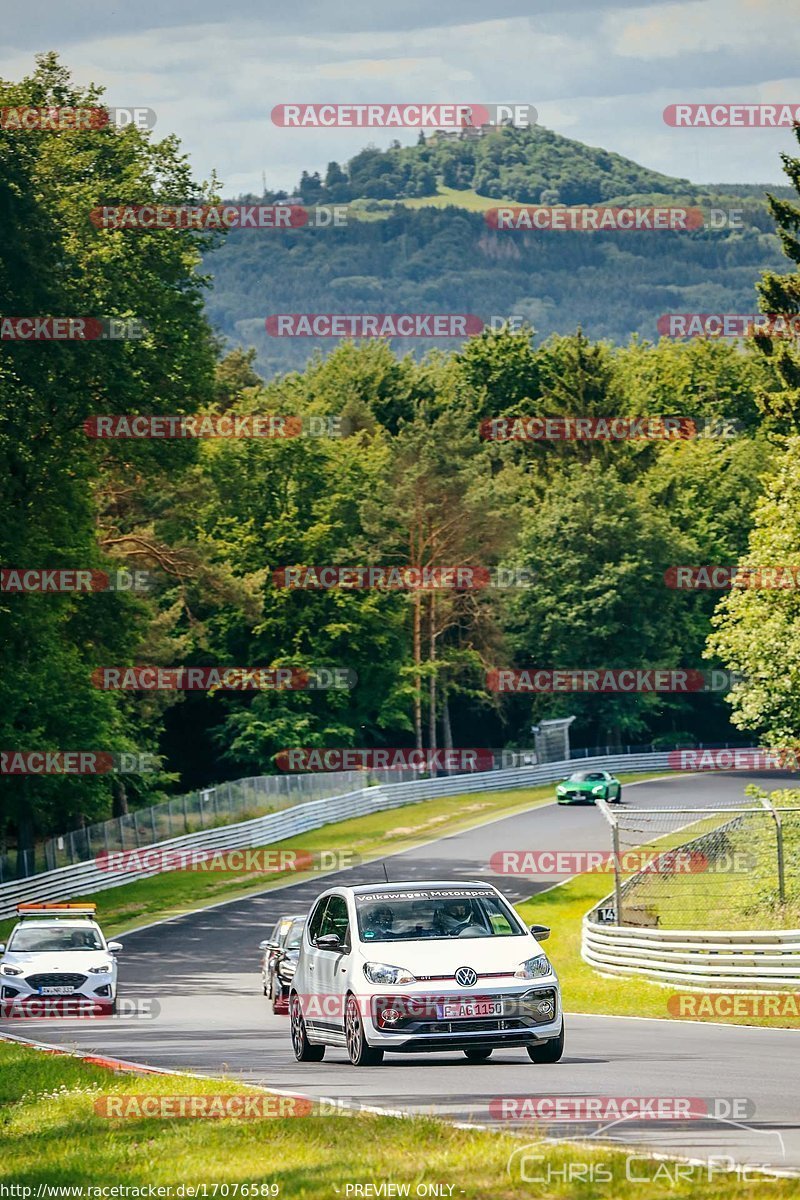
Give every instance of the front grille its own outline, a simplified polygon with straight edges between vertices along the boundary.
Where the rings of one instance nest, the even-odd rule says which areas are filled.
[[[76,991],[86,983],[87,975],[75,973],[43,973],[29,976],[25,980],[32,988],[53,987],[70,987]]]
[[[432,1034],[437,1033],[468,1033],[497,1032],[505,1030],[521,1030],[529,1027],[521,1019],[496,1018],[483,1020],[467,1019],[446,1021],[446,1020],[422,1023],[416,1027],[415,1032]]]
[[[410,1008],[410,997],[397,997],[393,1004],[390,998],[373,998],[373,1018],[378,1028],[387,1033],[416,1033],[420,1034],[484,1032],[491,1032],[534,1029],[538,1025],[550,1024],[554,1019],[557,1006],[557,994],[553,988],[532,988],[522,994],[512,995],[490,994],[470,997],[482,1001],[501,1001],[503,1005],[503,1016],[482,1018],[438,1018],[431,1002],[421,1011],[417,1008]],[[399,1020],[384,1024],[379,1015],[385,1004],[400,1010],[401,1016]],[[548,1014],[537,1012],[537,1004],[548,1001],[554,1010]]]

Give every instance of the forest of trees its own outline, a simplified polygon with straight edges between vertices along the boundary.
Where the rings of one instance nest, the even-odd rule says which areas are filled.
[[[800,363],[795,343],[598,343],[579,329],[579,312],[567,311],[573,329],[535,344],[529,331],[484,333],[455,348],[401,357],[386,342],[344,343],[300,372],[264,377],[251,350],[224,351],[212,327],[246,266],[251,288],[267,294],[262,255],[270,239],[230,234],[221,248],[197,232],[98,230],[87,218],[93,206],[136,198],[173,202],[202,194],[174,138],[110,129],[61,137],[1,135],[3,240],[0,261],[7,313],[139,317],[149,332],[139,341],[0,344],[0,565],[19,567],[145,567],[155,581],[149,593],[0,594],[4,670],[0,676],[0,748],[153,751],[164,769],[112,784],[107,778],[17,777],[2,781],[0,838],[20,844],[179,790],[275,769],[275,754],[290,746],[528,745],[531,719],[574,713],[573,744],[723,740],[741,730],[768,741],[800,734],[800,606],[796,592],[680,592],[664,584],[670,565],[800,561],[800,475],[797,465]],[[664,280],[682,269],[718,292],[733,272],[745,312],[760,300],[766,312],[800,310],[800,206],[777,198],[770,212],[795,273],[760,240],[730,248],[698,238],[674,262],[660,238],[649,235]],[[751,677],[731,695],[499,697],[486,689],[485,670],[505,665],[553,667],[731,667]],[[344,666],[358,673],[358,686],[342,691],[108,692],[92,685],[96,667],[131,665]],[[296,591],[274,586],[274,570],[303,564],[519,567],[532,572],[533,586],[460,592]],[[736,422],[736,436],[625,442],[497,442],[481,438],[480,423],[491,416],[679,415]],[[86,437],[83,423],[93,415],[126,414],[278,414],[339,419],[343,435],[192,440],[99,440]],[[428,295],[427,309],[446,307],[448,274],[471,275],[459,248],[474,235],[465,214],[424,214],[436,243],[407,244],[409,265],[438,245],[442,293]],[[51,55],[25,81],[0,84],[0,104],[93,104]],[[363,227],[380,231],[352,271],[396,290],[385,311],[414,311],[408,295],[384,277],[381,249],[392,221]],[[585,242],[566,251],[573,263],[549,268],[569,293],[592,251]],[[528,297],[541,301],[541,248],[518,252]],[[201,264],[232,259],[228,284],[210,295]],[[271,240],[272,254],[314,256],[301,230],[292,246]],[[489,308],[504,311],[501,258],[485,268],[497,287]],[[631,234],[604,240],[609,262],[628,256]],[[785,166],[800,192],[800,159]],[[662,309],[680,307],[665,283]],[[612,302],[599,283],[594,304]],[[283,292],[284,312],[301,306]]]

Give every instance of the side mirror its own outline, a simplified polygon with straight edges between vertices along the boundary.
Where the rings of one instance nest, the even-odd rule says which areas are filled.
[[[331,950],[336,950],[340,948],[341,942],[339,935],[332,933],[317,938],[314,943],[316,948]]]
[[[107,948],[110,953],[117,953],[123,950],[123,944],[115,941],[107,942]]]
[[[536,939],[537,941],[541,942],[548,939],[551,932],[551,928],[541,925],[535,924],[530,927],[530,931]]]
[[[269,944],[268,940],[262,940],[258,946],[259,950],[265,950]]]
[[[6,947],[5,943],[0,943],[0,954],[4,953],[6,948]]]

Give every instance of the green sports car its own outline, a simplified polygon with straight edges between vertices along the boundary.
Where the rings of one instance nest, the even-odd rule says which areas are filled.
[[[621,782],[605,771],[599,770],[580,770],[572,773],[567,780],[557,785],[556,796],[558,804],[576,804],[585,803],[594,804],[599,797],[610,803],[621,803]]]

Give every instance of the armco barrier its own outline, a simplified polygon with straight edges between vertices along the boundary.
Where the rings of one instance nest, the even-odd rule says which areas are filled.
[[[577,766],[573,760],[534,766],[367,787],[344,794],[297,805],[289,809],[242,822],[177,837],[147,846],[142,852],[173,849],[218,850],[243,849],[265,846],[338,821],[429,799],[466,793],[513,790],[558,781]],[[157,867],[116,874],[102,869],[93,859],[0,886],[0,918],[11,916],[19,902],[55,901],[91,894],[159,873]],[[595,767],[612,771],[635,772],[668,769],[669,752],[608,756],[581,760],[580,769]]]
[[[590,920],[591,913],[583,921],[582,958],[591,965],[606,974],[642,976],[664,984],[703,987],[759,989],[800,987],[800,930],[690,931],[604,925]]]

